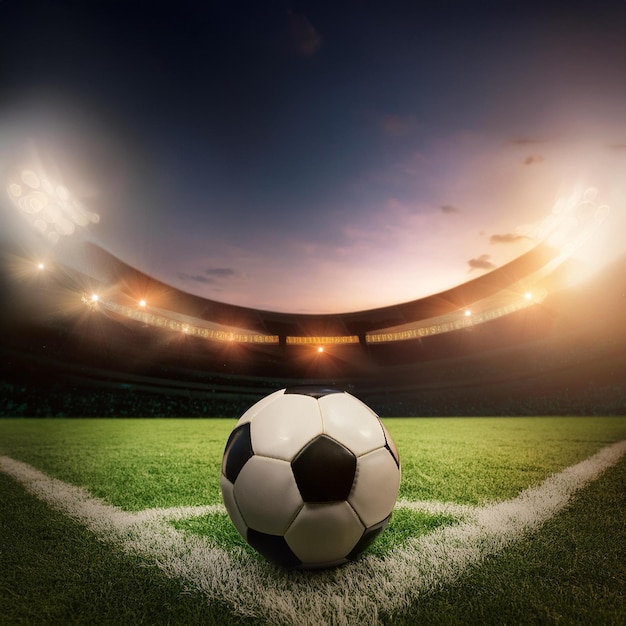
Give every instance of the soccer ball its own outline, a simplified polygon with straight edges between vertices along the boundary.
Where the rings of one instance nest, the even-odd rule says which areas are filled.
[[[354,559],[382,532],[389,522],[400,484],[400,462],[396,447],[382,422],[372,410],[352,395],[338,390],[319,387],[299,386],[276,391],[256,403],[239,419],[226,444],[221,470],[221,491],[227,511],[236,528],[249,545],[270,561],[289,569],[309,569],[333,567]]]

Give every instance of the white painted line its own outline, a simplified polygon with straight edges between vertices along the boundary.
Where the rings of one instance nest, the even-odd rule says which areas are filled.
[[[181,579],[189,589],[204,594],[208,600],[217,599],[229,602],[236,613],[263,619],[269,623],[296,626],[375,624],[379,622],[379,613],[403,610],[421,596],[452,582],[469,566],[480,562],[520,538],[524,532],[536,529],[567,505],[576,492],[617,462],[626,452],[626,440],[604,448],[588,459],[550,477],[538,486],[527,489],[514,499],[482,507],[468,507],[445,503],[399,503],[400,507],[459,515],[465,520],[457,525],[442,528],[392,549],[383,557],[368,556],[346,566],[326,572],[287,572],[253,558],[242,550],[227,551],[216,546],[210,540],[176,531],[166,520],[223,512],[222,506],[148,510],[140,513],[129,513],[93,497],[85,490],[50,477],[24,463],[0,456],[0,469],[21,483],[32,493],[86,526],[100,537],[119,545],[127,552],[140,555],[158,567],[168,576]]]
[[[143,511],[136,513],[137,518],[147,522],[159,520],[170,521],[186,519],[208,515],[219,514],[226,514],[226,507],[222,504],[182,507],[147,509]]]
[[[403,499],[396,502],[395,509],[406,509],[418,512],[422,512],[434,515],[448,515],[459,518],[468,519],[475,519],[481,507],[470,505],[465,505],[449,502],[425,501],[411,501]]]
[[[457,518],[474,519],[481,508],[474,505],[464,505],[451,502],[423,501],[412,501],[403,499],[396,502],[394,510],[406,509],[413,511],[426,513],[432,515],[449,515]],[[162,520],[172,521],[215,514],[227,514],[226,508],[222,503],[212,505],[147,509],[136,514],[145,521]]]

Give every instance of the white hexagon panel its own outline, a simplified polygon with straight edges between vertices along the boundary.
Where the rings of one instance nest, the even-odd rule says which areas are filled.
[[[357,458],[357,478],[348,500],[364,523],[366,527],[372,526],[387,517],[391,512],[395,503],[400,483],[400,474],[395,459],[387,448],[383,447]]]
[[[326,567],[346,561],[349,554],[364,533],[365,528],[352,508],[345,502],[338,502],[330,504],[306,504],[299,513],[285,534],[285,540],[298,558],[312,567]]]
[[[322,422],[317,401],[312,397],[294,394],[288,394],[281,397],[279,402],[274,402],[265,406],[254,417],[251,423],[251,435],[255,454],[269,456],[290,461],[304,445],[321,432]]]
[[[325,433],[341,442],[353,452],[357,457],[385,445],[385,437],[380,420],[368,407],[349,394],[344,393],[325,396],[319,399]]]
[[[276,401],[278,398],[283,396],[285,390],[279,390],[266,396],[260,400],[251,407],[241,416],[236,425],[239,426],[250,421],[268,405]]]
[[[286,461],[254,455],[245,465],[239,474],[234,486],[234,496],[239,512],[248,527],[252,527],[261,532],[278,535],[283,534],[301,507],[303,502],[294,479],[290,464]]]

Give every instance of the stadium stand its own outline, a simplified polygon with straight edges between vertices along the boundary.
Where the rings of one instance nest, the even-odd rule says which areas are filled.
[[[2,378],[0,414],[20,416],[237,416],[268,392],[296,383],[329,383],[359,396],[381,415],[419,416],[440,415],[626,414],[626,326],[624,322],[624,257],[583,288],[552,290],[542,300],[475,323],[448,324],[451,315],[459,319],[468,303],[485,302],[499,294],[519,291],[518,286],[539,272],[555,256],[550,249],[538,248],[505,267],[446,292],[416,301],[369,311],[332,315],[289,315],[231,306],[177,291],[127,266],[99,248],[89,248],[94,270],[86,274],[64,267],[28,281],[16,281],[4,270],[2,276],[2,334],[0,348]],[[143,292],[167,294],[154,311],[168,322],[150,325],[141,311],[129,317],[119,294],[133,293],[139,284]],[[228,341],[226,335],[215,341],[187,330],[194,327],[262,334],[279,338],[275,342]],[[367,334],[409,325],[416,329],[436,326],[446,331],[411,335],[404,340],[368,342]],[[118,300],[80,301],[77,288],[92,284],[114,285]],[[354,337],[358,340],[327,342],[322,353],[314,349],[319,338]],[[551,286],[558,284],[558,271],[550,273]]]

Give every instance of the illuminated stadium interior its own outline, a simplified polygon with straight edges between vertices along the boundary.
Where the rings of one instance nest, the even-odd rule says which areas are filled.
[[[5,331],[2,336],[5,378],[67,387],[68,383],[91,386],[130,389],[192,397],[235,398],[246,403],[263,395],[267,390],[297,381],[324,382],[350,389],[393,412],[421,413],[428,397],[455,397],[464,388],[464,398],[479,396],[497,380],[517,388],[523,377],[553,375],[570,344],[574,325],[566,323],[557,334],[554,329],[568,321],[562,303],[571,276],[580,272],[581,264],[571,257],[605,218],[608,208],[600,207],[578,220],[564,219],[548,226],[542,242],[507,264],[450,289],[423,298],[363,311],[329,314],[293,314],[240,306],[196,296],[167,284],[127,264],[77,231],[98,223],[99,216],[83,207],[64,185],[30,169],[10,174],[6,193],[22,221],[47,246],[4,244],[2,271]],[[618,337],[624,327],[604,327],[602,341],[584,334],[581,360],[605,358],[601,375],[612,381],[622,352],[606,338],[611,328]],[[389,408],[389,393],[402,408]],[[467,406],[447,405],[459,415]],[[579,203],[588,202],[592,190],[586,191]],[[532,353],[537,341],[545,341],[542,349]],[[572,360],[574,369],[581,366],[580,358]],[[423,405],[416,406],[416,393]],[[71,244],[63,249],[63,238]]]
[[[65,333],[103,333],[101,339],[112,349],[116,342],[124,344],[130,332],[137,344],[146,343],[146,360],[155,346],[179,362],[188,360],[191,367],[215,367],[218,362],[229,371],[244,371],[266,376],[278,371],[283,376],[334,379],[378,373],[381,366],[421,361],[432,345],[435,354],[451,354],[449,345],[457,345],[451,352],[461,356],[463,343],[482,328],[497,328],[498,320],[512,319],[536,332],[549,310],[544,304],[550,293],[561,289],[564,272],[569,266],[557,249],[541,245],[507,265],[448,291],[414,301],[362,312],[324,315],[287,314],[241,307],[204,299],[170,287],[129,266],[97,246],[85,244],[85,272],[55,263],[49,258],[44,262],[5,252],[5,278],[12,301],[21,311],[20,321],[30,318],[40,327],[63,328]],[[511,340],[495,333],[495,343]]]
[[[292,346],[334,346],[352,344],[366,345],[411,340],[452,332],[481,324],[540,303],[547,296],[546,279],[551,276],[546,270],[559,254],[556,250],[540,246],[498,270],[436,295],[396,305],[354,313],[317,315],[280,313],[235,306],[194,296],[164,284],[129,266],[97,246],[86,244],[88,266],[97,270],[88,274],[64,267],[39,262],[33,265],[49,284],[61,279],[64,290],[75,290],[77,300],[93,310],[122,322],[126,321],[214,342]]]
[[[540,247],[498,270],[453,289],[416,301],[355,313],[317,315],[287,314],[240,307],[196,297],[165,285],[126,265],[98,247],[89,246],[90,265],[98,268],[98,289],[107,294],[97,300],[102,312],[137,321],[150,326],[181,332],[212,341],[265,344],[307,345],[366,344],[411,339],[448,332],[494,319],[541,301],[547,292],[540,282],[546,267],[558,255],[555,250]],[[75,279],[84,281],[85,276]]]
[[[227,2],[207,9],[196,23],[182,10],[152,11],[75,3],[34,11],[11,2],[2,42],[6,56],[0,140],[0,362],[6,414],[64,414],[81,387],[172,395],[205,403],[211,398],[252,400],[281,385],[310,382],[336,385],[380,403],[405,403],[385,410],[385,414],[478,414],[544,411],[527,399],[562,398],[550,411],[580,411],[572,397],[602,395],[601,411],[624,410],[624,237],[626,226],[624,171],[622,34],[613,16],[601,11],[593,25],[575,12],[567,33],[549,8],[519,19],[507,10],[493,23],[493,11],[463,10],[462,29],[450,28],[450,10],[437,6],[407,8],[406,21],[392,7],[342,15],[318,7],[306,32],[319,32],[311,47],[294,46],[293,13],[278,5],[246,13]],[[207,414],[208,408],[162,406],[156,414]],[[35,400],[43,385],[57,398],[53,407]],[[199,81],[198,66],[216,79]],[[527,63],[540,50],[544,63]],[[142,414],[139,406],[119,414]]]

